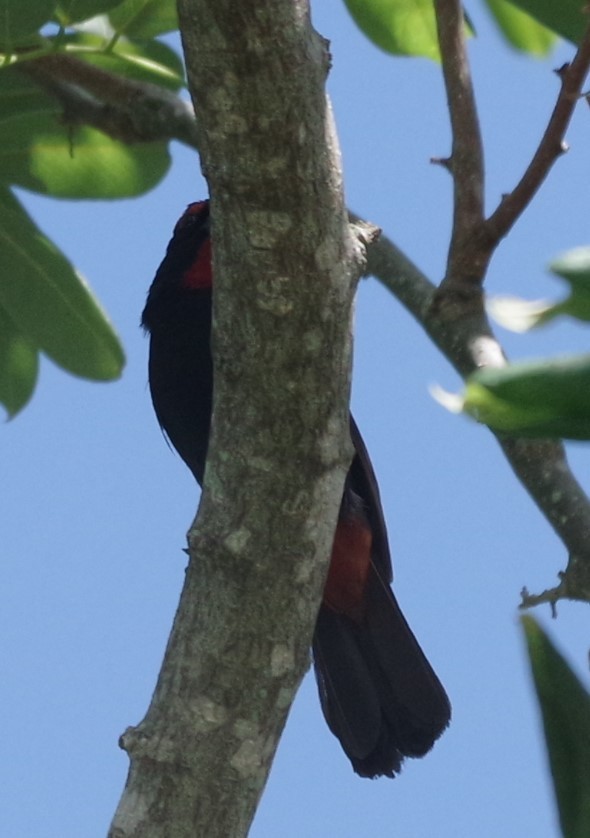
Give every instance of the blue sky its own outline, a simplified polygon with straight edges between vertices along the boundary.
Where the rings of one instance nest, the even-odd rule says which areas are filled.
[[[38,222],[82,270],[111,316],[125,344],[128,361],[122,380],[105,386],[76,380],[44,361],[34,401],[0,433],[4,480],[0,630],[2,735],[0,835],[42,838],[93,838],[104,835],[126,778],[127,759],[116,743],[125,726],[139,722],[147,708],[178,599],[185,565],[184,539],[199,497],[189,472],[165,444],[152,412],[147,387],[147,343],[138,326],[145,295],[179,213],[188,202],[206,194],[195,155],[177,146],[173,171],[159,188],[142,199],[112,203],[60,203],[30,195],[21,196]],[[359,780],[323,721],[312,676],[307,677],[296,700],[251,834],[252,838],[351,838],[364,835],[428,838],[558,835],[543,743],[515,608],[523,585],[535,592],[553,584],[566,559],[562,546],[521,489],[486,429],[446,413],[427,393],[431,383],[458,390],[460,380],[401,306],[372,279],[361,283],[357,304],[353,409],[375,463],[389,526],[398,598],[409,621],[448,690],[455,711],[452,726],[425,760],[409,762],[396,780]],[[449,153],[450,138],[440,69],[426,61],[395,60],[376,50],[355,28],[340,1],[316,2],[315,27],[332,42],[333,66],[329,84],[342,145],[349,206],[380,225],[433,280],[443,276],[450,225],[451,183],[447,173],[427,161]],[[558,89],[552,70],[572,55],[565,44],[547,62],[522,58],[503,45],[478,4],[469,8],[480,34],[470,47],[486,146],[489,210],[520,175],[543,129]],[[490,293],[517,293],[530,298],[560,295],[562,288],[544,267],[558,253],[589,242],[590,111],[581,105],[568,136],[571,148],[493,262],[488,286]],[[555,622],[545,609],[538,616],[581,674],[588,657],[587,605],[563,603]],[[587,332],[563,321],[532,336],[500,335],[513,358],[587,349]],[[578,444],[569,453],[579,476],[588,485],[589,450]]]

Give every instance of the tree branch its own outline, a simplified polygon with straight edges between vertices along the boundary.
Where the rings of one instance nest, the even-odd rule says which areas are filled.
[[[436,159],[432,162],[443,163],[452,173],[454,185],[454,219],[446,273],[433,301],[433,310],[446,317],[445,309],[450,309],[453,317],[460,318],[462,306],[484,313],[481,289],[490,260],[501,239],[506,235],[535,195],[556,159],[565,149],[564,137],[576,104],[582,95],[582,87],[590,66],[590,30],[589,26],[572,62],[560,69],[561,89],[547,128],[529,165],[515,189],[504,197],[490,218],[484,219],[484,171],[482,143],[465,42],[462,8],[459,0],[434,0],[439,41],[452,130],[452,154],[450,160]]]
[[[110,831],[113,838],[169,836],[172,822],[175,837],[235,838],[245,835],[262,792],[282,727],[296,690],[309,663],[309,650],[350,454],[348,419],[351,303],[361,265],[361,244],[350,232],[343,202],[340,160],[324,89],[329,59],[324,42],[312,29],[306,0],[180,0],[179,12],[189,78],[198,119],[198,142],[211,194],[214,276],[214,411],[204,488],[197,521],[189,533],[190,559],[186,582],[154,696],[144,721],[124,734],[122,744],[132,760],[127,784]]]
[[[526,208],[546,178],[553,164],[568,149],[564,138],[576,105],[582,97],[582,87],[590,67],[590,26],[589,26],[571,63],[563,66],[557,73],[561,81],[560,91],[553,111],[538,147],[529,165],[514,190],[503,197],[498,207],[486,221],[485,226],[493,248],[507,234]]]
[[[454,220],[445,278],[437,289],[384,237],[371,249],[369,267],[415,316],[432,339],[463,377],[484,366],[503,366],[506,362],[504,352],[493,334],[483,306],[482,284],[493,252],[531,200],[563,147],[563,138],[590,65],[590,26],[571,64],[560,71],[562,86],[554,111],[536,153],[515,190],[503,199],[497,210],[485,221],[483,212],[484,176],[482,144],[464,37],[462,12],[459,0],[434,0],[438,32],[453,138],[451,160],[440,160],[452,173],[454,185]],[[571,473],[561,443],[497,437],[512,468],[569,550],[569,563],[558,588],[550,591],[550,598],[565,596],[590,600],[590,506],[587,497]]]
[[[479,237],[484,217],[484,166],[483,151],[476,105],[465,42],[463,12],[460,0],[434,0],[436,19],[453,139],[451,159],[444,163],[452,173],[454,186],[454,208],[453,227],[445,280],[447,287],[467,281],[482,281],[487,263],[477,259]]]
[[[530,595],[522,601],[525,606],[566,598],[590,601],[590,500],[570,470],[563,445],[560,441],[532,440],[496,435],[501,448],[515,474],[566,547],[569,556],[567,568],[560,576],[560,585],[538,599]],[[483,366],[502,366],[505,362],[505,355],[493,332],[484,312],[477,307],[466,309],[462,317],[440,317],[432,303],[436,300],[437,289],[394,244],[382,235],[368,251],[367,272],[379,279],[397,298],[416,319],[431,339],[459,373],[464,377]]]
[[[144,142],[177,140],[197,149],[197,131],[193,108],[173,93],[157,85],[128,79],[94,66],[78,58],[61,53],[20,63],[17,68],[32,79],[63,105],[65,122],[89,124],[114,138],[130,144]]]

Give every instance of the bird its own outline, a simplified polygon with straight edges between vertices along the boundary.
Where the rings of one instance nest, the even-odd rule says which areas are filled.
[[[314,631],[311,651],[322,711],[328,726],[339,741],[355,772],[363,778],[395,777],[400,771],[405,757],[416,758],[427,754],[450,723],[451,707],[447,694],[410,628],[391,588],[393,574],[384,515],[375,473],[357,425],[350,414],[350,433],[354,454],[345,481],[327,576]],[[213,275],[209,200],[191,202],[177,223],[163,259],[149,289],[140,324],[149,336],[148,378],[153,407],[161,428],[201,487],[204,478],[211,419],[213,394],[213,364],[211,341]]]

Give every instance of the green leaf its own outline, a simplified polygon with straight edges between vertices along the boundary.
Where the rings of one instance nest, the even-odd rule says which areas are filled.
[[[528,14],[515,6],[508,0],[485,0],[489,9],[507,40],[513,47],[524,52],[540,57],[546,56],[553,46],[556,40],[555,33],[538,22]]]
[[[51,19],[56,5],[56,0],[0,0],[0,49],[8,51],[10,47],[20,44],[29,36],[34,34],[45,23]]]
[[[157,184],[167,172],[170,165],[170,157],[165,143],[148,143],[131,146],[108,137],[98,130],[85,126],[70,128],[61,124],[55,114],[35,112],[21,114],[0,122],[2,141],[0,148],[0,181],[18,185],[36,192],[63,198],[81,198],[110,199],[134,196],[144,193]]]
[[[432,0],[343,0],[357,25],[369,39],[384,51],[396,55],[424,56],[436,60],[440,60],[436,23]]]
[[[0,182],[19,185],[31,190],[56,197],[107,199],[135,196],[146,192],[158,183],[167,172],[171,162],[167,146],[164,142],[129,145],[110,138],[98,130],[85,126],[72,128],[62,124],[61,107],[13,67],[0,72]]]
[[[571,250],[557,259],[550,265],[550,269],[556,274],[566,280],[570,286],[570,294],[568,298],[554,306],[554,316],[558,314],[567,314],[579,320],[590,321],[590,247],[582,247]]]
[[[34,390],[38,374],[38,353],[36,347],[22,333],[1,306],[0,308],[0,401],[6,409],[10,418],[17,414],[28,402]]]
[[[124,355],[118,339],[104,313],[83,280],[64,256],[38,228],[12,194],[3,188],[0,192],[0,307],[11,320],[16,330],[33,346],[42,350],[58,364],[76,375],[95,380],[111,380],[120,376],[124,362]],[[13,398],[8,408],[13,410],[18,401]]]
[[[125,0],[114,11],[109,14],[109,19],[116,33],[138,40],[145,39],[150,39],[178,29],[178,21],[176,7],[176,0]]]
[[[491,317],[504,327],[516,332],[524,332],[546,323],[559,315],[566,315],[586,322],[590,322],[590,247],[580,247],[566,253],[551,264],[550,269],[568,282],[570,294],[567,298],[556,303],[545,300],[528,301],[515,296],[494,296],[486,298],[486,308]]]
[[[590,354],[529,362],[514,363],[500,369],[490,368],[475,373],[467,379],[462,408],[464,412],[495,430],[523,436],[542,437],[557,437],[575,439],[590,439]]]
[[[588,19],[584,12],[585,3],[580,0],[511,0],[515,5],[532,16],[543,25],[562,37],[579,45],[588,25]]]
[[[57,17],[62,25],[67,26],[84,21],[112,10],[123,2],[123,0],[61,0],[57,8]]]
[[[587,838],[590,834],[590,696],[568,664],[533,618],[525,615],[522,620],[535,687],[540,706],[549,760],[557,801],[562,831],[565,838]]]
[[[32,81],[22,74],[14,66],[0,71],[0,126],[6,120],[24,113],[45,113],[57,117],[60,112],[60,107],[53,98]]]

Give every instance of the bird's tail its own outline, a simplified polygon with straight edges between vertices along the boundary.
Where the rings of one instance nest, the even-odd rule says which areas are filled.
[[[404,757],[421,757],[429,751],[450,721],[451,707],[445,691],[409,627],[390,588],[372,567],[367,580],[363,615],[357,620],[335,611],[324,603],[320,609],[313,639],[314,664],[323,713],[330,728],[340,742],[356,773],[363,777],[392,776],[399,772]]]

